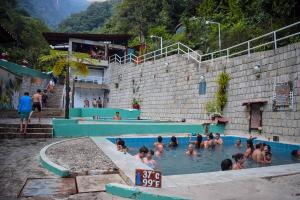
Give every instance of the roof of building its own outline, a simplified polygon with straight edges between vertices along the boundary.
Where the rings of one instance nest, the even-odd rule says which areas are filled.
[[[0,60],[0,67],[10,72],[19,76],[22,76],[26,75],[27,76],[36,77],[40,78],[45,79],[49,78],[49,75],[45,73],[43,73],[39,71],[25,66],[19,65],[15,63],[6,61],[4,60]]]
[[[0,43],[3,43],[16,42],[17,40],[13,34],[12,34],[0,24]]]
[[[63,44],[68,43],[69,39],[72,38],[88,40],[93,41],[109,41],[113,44],[117,44],[127,46],[128,42],[132,36],[127,34],[97,34],[77,33],[68,33],[50,32],[44,32],[43,35],[49,44],[52,45]]]

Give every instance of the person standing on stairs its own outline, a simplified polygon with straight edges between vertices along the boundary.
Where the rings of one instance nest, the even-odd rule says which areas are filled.
[[[31,99],[28,92],[26,92],[25,91],[24,96],[21,97],[19,101],[18,112],[20,116],[20,132],[24,134],[26,134],[27,130],[28,121],[31,111]]]
[[[37,109],[38,110],[38,114],[39,122],[41,122],[41,118],[42,102],[42,93],[40,89],[36,90],[38,91],[32,96],[33,105],[32,103],[32,110],[29,117],[29,121],[30,123],[31,116],[33,112]]]

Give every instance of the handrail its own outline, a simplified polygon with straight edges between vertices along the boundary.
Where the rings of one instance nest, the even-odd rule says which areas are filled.
[[[277,50],[277,42],[299,35],[300,35],[300,31],[293,33],[289,33],[289,35],[282,37],[278,37],[277,33],[300,24],[300,21],[294,23],[281,28],[276,30],[262,35],[244,42],[234,45],[230,47],[213,52],[205,54],[200,54],[181,42],[178,42],[167,46],[139,56],[137,56],[131,53],[122,57],[116,54],[110,57],[109,60],[110,63],[115,61],[121,64],[123,63],[132,62],[139,64],[146,61],[167,56],[172,52],[177,51],[177,54],[182,53],[187,56],[188,59],[192,59],[198,63],[201,64],[202,61],[219,59],[220,58],[227,58],[240,55],[241,54],[247,52],[248,55],[250,55],[252,50],[272,44],[274,44],[273,48]],[[263,38],[267,37],[272,35],[272,40],[255,46],[251,46],[251,42],[253,42]],[[237,52],[231,52],[229,51],[244,45],[247,45],[247,48]],[[221,55],[225,53],[227,55]],[[208,59],[202,59],[208,57]],[[175,48],[176,49],[170,49]]]

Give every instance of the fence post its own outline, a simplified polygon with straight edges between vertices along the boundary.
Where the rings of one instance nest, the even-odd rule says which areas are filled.
[[[167,55],[168,51],[167,53],[167,46],[165,52],[165,57],[169,56]]]
[[[277,49],[277,44],[276,31],[273,32],[274,38],[274,48]]]
[[[154,62],[156,59],[156,51],[154,51]]]
[[[179,54],[179,48],[180,50],[179,43],[176,44],[178,44],[177,49],[177,54]]]
[[[129,61],[131,64],[132,60],[131,62],[132,58],[131,53],[129,55]]]
[[[189,47],[188,49],[188,61],[189,59]]]
[[[248,54],[249,56],[251,52],[250,51],[250,41],[248,41],[247,44],[248,48],[247,46],[248,50]]]
[[[228,47],[226,51],[227,55],[227,58],[229,58],[229,51]]]

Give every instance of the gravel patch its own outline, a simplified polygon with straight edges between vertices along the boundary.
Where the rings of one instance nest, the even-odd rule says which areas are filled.
[[[90,138],[84,138],[78,139],[70,140],[54,145],[47,149],[46,154],[51,161],[68,169],[70,169],[71,174],[82,175],[94,174],[113,173],[117,173],[117,168],[113,162],[109,158],[109,157],[104,154]]]

